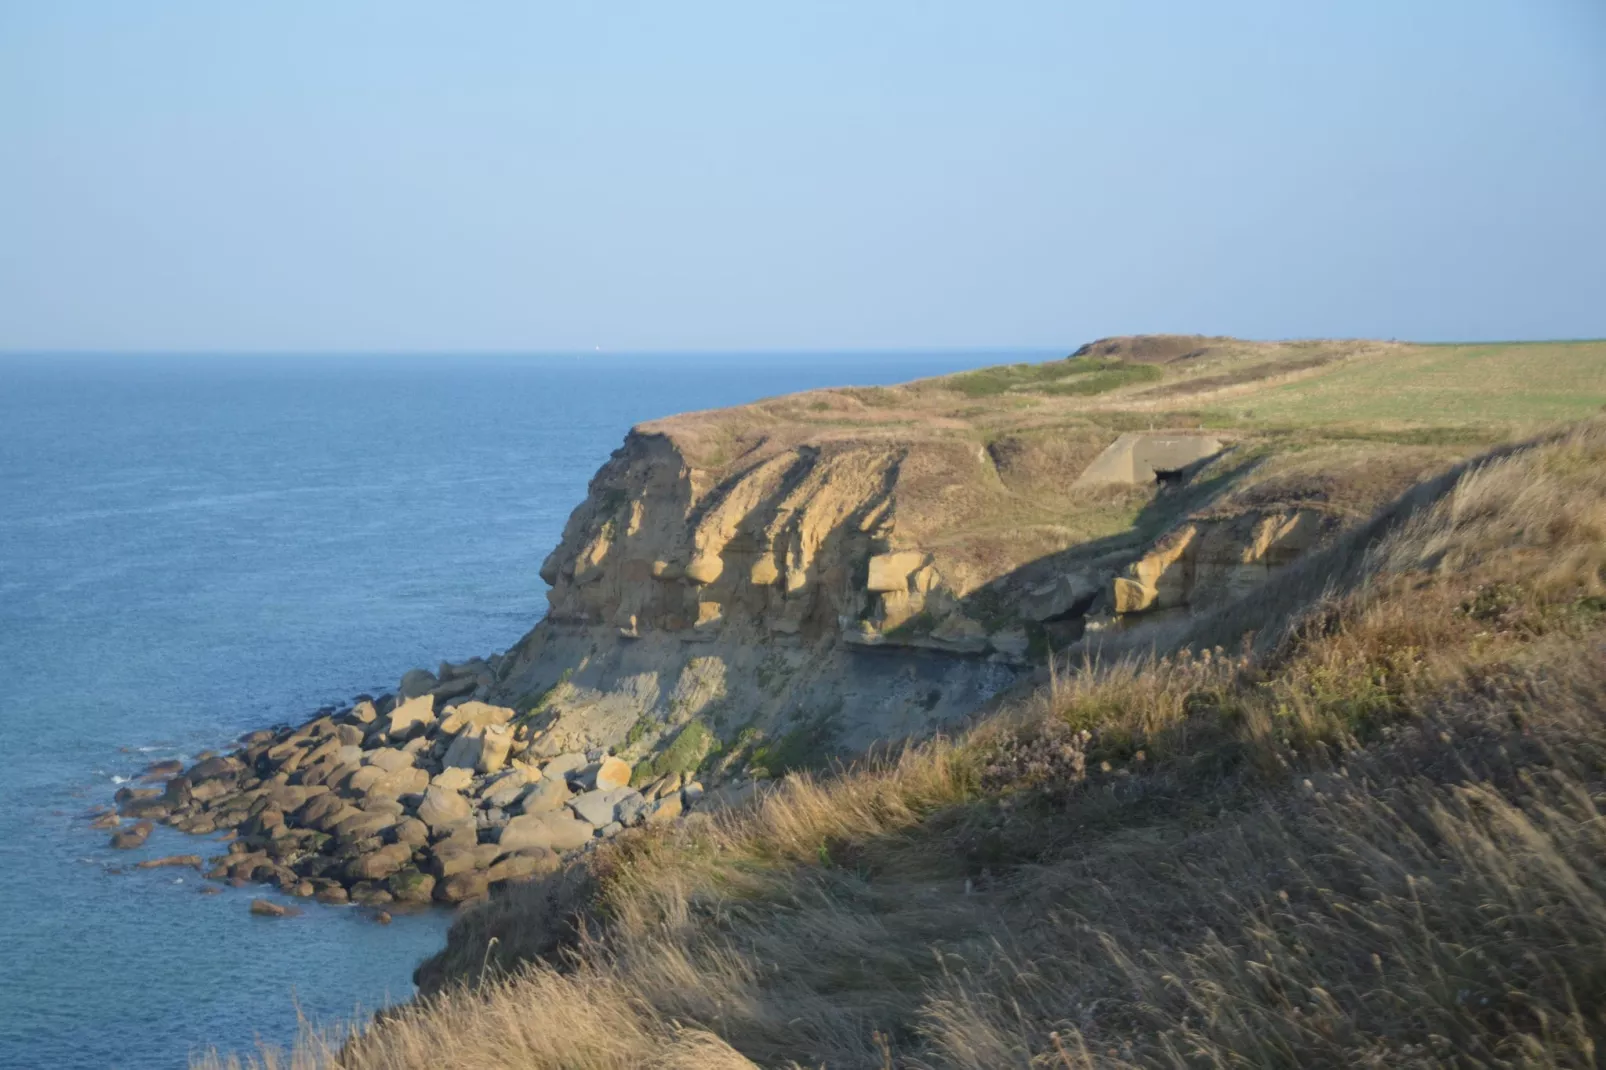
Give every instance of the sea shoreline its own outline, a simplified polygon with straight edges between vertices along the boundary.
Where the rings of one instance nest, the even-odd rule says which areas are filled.
[[[395,692],[356,695],[349,704],[321,707],[308,720],[246,732],[228,749],[200,752],[187,767],[179,758],[153,761],[114,794],[113,806],[90,811],[90,827],[109,831],[112,849],[142,848],[158,823],[224,847],[224,852],[206,857],[188,852],[140,861],[136,867],[188,866],[204,874],[213,887],[267,885],[284,897],[368,908],[382,921],[392,912],[460,906],[484,900],[496,886],[552,873],[570,856],[592,849],[632,825],[668,823],[732,802],[751,791],[753,784],[732,785],[706,798],[702,784],[674,772],[647,780],[607,749],[558,753],[537,723],[539,712],[484,702],[493,689],[500,656],[405,673]],[[295,907],[256,899],[254,913],[287,917]]]

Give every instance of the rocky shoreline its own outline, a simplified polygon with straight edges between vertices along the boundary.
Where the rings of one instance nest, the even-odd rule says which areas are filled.
[[[404,676],[395,694],[360,695],[347,707],[323,709],[303,724],[250,732],[231,753],[201,755],[187,768],[172,760],[147,766],[142,786],[119,789],[115,809],[96,817],[94,826],[111,829],[112,848],[142,847],[156,822],[196,835],[224,833],[228,851],[202,862],[195,854],[152,860],[149,864],[193,865],[217,882],[273,884],[283,893],[334,904],[353,903],[376,907],[468,903],[485,898],[493,887],[555,871],[565,856],[587,850],[631,826],[681,820],[696,805],[707,807],[700,784],[674,773],[632,786],[632,766],[605,750],[562,753],[530,713],[481,701],[493,679],[494,665],[478,659],[459,665],[443,664],[438,674],[415,669]]]

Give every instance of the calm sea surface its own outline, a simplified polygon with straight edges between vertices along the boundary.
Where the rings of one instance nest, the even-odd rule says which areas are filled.
[[[307,904],[303,916],[279,921],[248,916],[249,888],[202,896],[193,870],[113,871],[165,853],[216,853],[209,841],[159,827],[143,850],[115,853],[81,816],[152,759],[185,756],[365,690],[391,687],[406,668],[506,649],[545,612],[538,567],[594,473],[633,422],[825,385],[887,383],[992,363],[1050,356],[1015,352],[873,355],[314,358],[0,357],[0,902],[0,1067],[176,1067],[208,1043],[235,1049],[292,1038],[298,1011],[324,1023],[410,996],[413,965],[441,945],[450,916],[439,911],[378,926],[354,909]]]

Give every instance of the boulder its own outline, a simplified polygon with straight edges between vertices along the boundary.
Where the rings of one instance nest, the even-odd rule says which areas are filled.
[[[393,743],[399,743],[423,733],[435,724],[434,698],[428,694],[417,696],[399,704],[389,715],[380,722],[384,727],[386,738]]]
[[[149,818],[155,820],[165,820],[169,815],[170,809],[165,799],[159,796],[152,798],[132,799],[122,803],[120,808],[123,815],[138,818]]]
[[[588,778],[589,786],[595,790],[609,790],[628,786],[631,780],[632,770],[628,763],[615,756],[608,756],[603,758]]]
[[[608,790],[595,790],[583,793],[570,800],[568,805],[575,813],[595,827],[601,827],[619,818],[618,811],[619,804],[633,798],[639,800],[639,794],[628,788],[616,788]]]
[[[573,772],[583,769],[589,763],[583,753],[571,752],[556,756],[542,766],[543,777],[562,778]]]
[[[444,701],[472,693],[477,689],[478,681],[473,677],[464,677],[442,682],[432,689],[431,695]]]
[[[437,845],[441,843],[458,843],[459,847],[479,847],[480,839],[480,830],[473,818],[436,829],[430,833],[430,840]]]
[[[272,806],[268,806],[256,812],[239,826],[240,833],[245,836],[266,836],[271,835],[273,830],[284,824],[284,816],[282,812]]]
[[[412,849],[407,844],[393,843],[384,846],[375,851],[360,856],[347,863],[346,875],[355,880],[377,880],[389,877],[411,861]]]
[[[199,855],[190,854],[188,855],[175,855],[141,861],[137,864],[137,868],[148,869],[163,867],[180,866],[190,867],[199,870],[202,866],[202,859]]]
[[[347,722],[354,726],[363,726],[372,724],[378,717],[378,713],[374,703],[371,699],[361,699],[345,715]]]
[[[399,684],[397,694],[399,699],[408,700],[425,695],[438,685],[438,680],[433,673],[423,669],[413,669],[403,675]]]
[[[492,726],[482,729],[471,726],[464,729],[453,741],[441,759],[444,766],[470,769],[486,774],[498,772],[506,763],[512,741],[512,733],[504,726]]]
[[[348,894],[353,902],[366,905],[379,905],[388,904],[393,901],[393,897],[383,885],[373,881],[359,881],[350,888]]]
[[[683,808],[682,798],[679,791],[665,796],[652,803],[645,815],[645,821],[649,824],[656,824],[668,822],[681,815]]]
[[[253,899],[250,904],[250,913],[259,916],[279,918],[293,916],[298,913],[297,908],[277,904],[265,899]]]
[[[477,857],[475,848],[454,840],[448,840],[430,847],[425,861],[428,870],[438,878],[443,879],[477,868]]]
[[[399,749],[391,748],[378,748],[365,753],[363,760],[364,764],[376,767],[386,772],[394,772],[414,767],[415,763],[412,755]]]
[[[477,771],[484,774],[496,773],[505,766],[513,740],[513,732],[504,726],[490,726],[485,729],[481,741],[480,753],[476,766]]]
[[[198,783],[192,783],[191,792],[191,799],[196,802],[206,803],[215,801],[228,794],[231,789],[230,782],[223,779],[216,779]]]
[[[417,767],[409,767],[393,772],[385,772],[374,766],[367,766],[355,772],[347,783],[347,791],[359,793],[370,799],[385,799],[394,800],[403,795],[424,793],[429,784],[429,775],[427,771]],[[366,775],[372,771],[379,775]]]
[[[311,740],[300,730],[291,733],[281,740],[266,749],[265,756],[269,765],[279,766],[288,760],[291,756],[303,751],[309,744]]]
[[[429,829],[426,823],[420,819],[412,817],[407,817],[398,822],[387,834],[394,842],[405,844],[414,847],[421,847],[429,843]]]
[[[110,846],[117,849],[131,849],[143,846],[154,826],[152,822],[147,820],[143,820],[128,828],[116,830],[110,838]]]
[[[387,889],[396,901],[405,902],[429,902],[433,894],[436,878],[411,866],[406,866],[390,876],[386,884]]]
[[[527,879],[543,872],[542,862],[532,854],[522,853],[514,853],[503,858],[489,867],[485,872],[488,883],[493,885],[504,881]],[[554,869],[556,864],[554,855]]]
[[[396,799],[406,796],[421,796],[428,788],[430,781],[430,773],[426,770],[415,766],[390,774],[370,791],[370,797],[377,795],[385,798]]]
[[[637,792],[630,792],[615,805],[615,818],[626,827],[633,826],[642,820],[652,804]]]
[[[292,814],[292,820],[298,825],[326,832],[338,820],[357,812],[345,799],[330,792],[310,799]]]
[[[458,734],[442,756],[442,765],[446,768],[460,768],[472,772],[478,763],[480,748],[480,737],[483,730],[470,727]]]
[[[528,783],[522,772],[509,770],[485,785],[481,793],[482,804],[488,807],[506,809],[520,798],[528,788]]]
[[[175,776],[182,772],[183,768],[182,762],[177,759],[170,759],[152,762],[145,767],[144,774],[145,778],[165,778]]]
[[[643,796],[649,800],[656,800],[673,793],[678,793],[682,779],[680,773],[670,773],[653,782],[650,786],[643,791]]]
[[[1058,619],[1085,607],[1102,587],[1098,576],[1088,572],[1074,572],[1059,575],[1029,590],[1018,600],[1018,612],[1023,619],[1041,623]]]
[[[506,725],[516,717],[516,711],[510,708],[491,705],[480,701],[466,701],[444,712],[439,729],[442,734],[453,735],[470,726],[483,729],[488,727]]]
[[[514,852],[530,847],[544,847],[557,851],[570,850],[582,846],[593,838],[594,827],[587,821],[576,819],[564,811],[514,817],[502,828],[497,843],[506,852]]]
[[[400,801],[394,798],[375,796],[371,795],[357,802],[357,808],[366,814],[374,814],[387,815],[393,823],[398,822],[408,815],[408,811]]]
[[[445,768],[431,780],[431,786],[438,787],[448,790],[461,791],[469,787],[475,777],[471,768],[454,766]]]
[[[192,785],[215,779],[231,779],[237,777],[241,769],[241,763],[236,759],[226,756],[217,756],[198,762],[189,769],[185,775]]]
[[[334,756],[302,769],[297,775],[301,786],[326,786],[344,783],[360,766],[360,761]]]
[[[335,757],[345,745],[338,735],[332,734],[307,752],[302,764],[303,768],[318,762],[327,760]]]
[[[371,787],[387,775],[385,771],[375,766],[363,766],[358,769],[347,778],[342,786],[342,790],[349,794],[359,796],[367,794]]]
[[[515,857],[527,857],[533,859],[536,864],[533,874],[538,875],[554,872],[561,867],[561,858],[555,851],[547,847],[535,846],[528,846],[511,853],[502,856],[496,862],[500,862]]]
[[[337,883],[329,883],[318,886],[314,896],[317,901],[329,904],[346,904],[349,898],[347,890]]]
[[[417,816],[433,831],[468,819],[473,812],[468,800],[458,792],[445,789],[437,785],[432,785],[425,791],[423,800],[418,807]]]
[[[262,790],[261,797],[267,799],[271,805],[287,814],[298,812],[309,800],[330,794],[328,788],[321,785],[276,785]]]
[[[545,777],[525,791],[519,804],[524,814],[534,814],[555,811],[563,807],[573,795],[563,776]]]
[[[357,811],[354,815],[343,818],[329,830],[337,841],[343,844],[349,844],[380,835],[396,823],[394,816],[383,813],[372,813]]]
[[[433,894],[436,900],[451,903],[458,903],[473,899],[483,898],[488,894],[489,882],[486,874],[480,871],[470,871],[457,874],[436,884]]]

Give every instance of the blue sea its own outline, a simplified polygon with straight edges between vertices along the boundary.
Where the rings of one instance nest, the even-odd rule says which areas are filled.
[[[593,474],[633,423],[674,412],[723,406],[818,386],[885,383],[1051,353],[959,353],[470,357],[0,356],[0,893],[0,1068],[179,1067],[207,1045],[236,1050],[293,1039],[299,1015],[328,1024],[410,997],[413,966],[441,945],[451,916],[440,910],[378,926],[359,910],[307,903],[301,917],[268,920],[247,914],[251,888],[203,896],[194,870],[132,870],[142,857],[220,851],[211,841],[159,827],[142,850],[114,852],[82,816],[150,762],[225,745],[244,731],[293,719],[362,691],[391,687],[405,669],[507,649],[545,612],[538,568]]]

